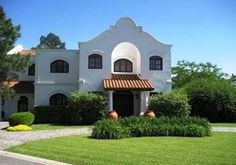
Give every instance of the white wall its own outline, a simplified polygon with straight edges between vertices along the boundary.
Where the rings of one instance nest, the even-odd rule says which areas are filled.
[[[48,49],[46,50],[40,50],[38,51],[38,55],[36,57],[36,64],[35,85],[35,105],[48,105],[49,103],[49,99],[52,94],[59,93],[63,93],[67,95],[71,92],[79,89],[79,64],[78,59],[79,54],[78,50],[72,50],[52,49]],[[50,64],[56,60],[63,60],[69,63],[69,73],[50,73]]]

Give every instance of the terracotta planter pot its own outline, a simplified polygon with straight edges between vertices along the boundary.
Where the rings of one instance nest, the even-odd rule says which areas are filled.
[[[147,110],[144,114],[144,117],[151,118],[149,119],[154,119],[156,117],[155,113],[151,110]]]
[[[118,120],[118,113],[117,115],[116,111],[110,111],[107,113],[107,117],[113,120]]]

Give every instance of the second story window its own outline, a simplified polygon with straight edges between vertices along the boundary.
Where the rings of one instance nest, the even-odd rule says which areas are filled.
[[[51,63],[50,70],[51,73],[69,73],[69,63],[65,62],[67,61],[61,60],[58,60],[54,61]]]
[[[150,56],[149,65],[149,69],[152,70],[162,70],[163,68],[163,62],[161,57],[159,56],[152,56],[151,58]]]
[[[91,54],[93,55],[89,55],[88,64],[88,68],[91,69],[102,69],[102,56],[98,54]]]
[[[28,67],[28,75],[30,76],[34,76],[35,74],[35,64],[32,64],[32,65]]]
[[[132,72],[132,62],[126,59],[120,59],[114,62],[114,72]]]

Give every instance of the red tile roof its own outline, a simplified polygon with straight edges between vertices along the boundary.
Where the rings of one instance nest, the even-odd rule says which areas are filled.
[[[34,93],[34,81],[18,81],[12,80],[8,80],[6,81],[2,81],[4,82],[0,83],[0,87],[7,88],[5,87],[9,88],[13,88],[14,89],[16,93]]]
[[[134,74],[112,74],[112,75],[111,79],[104,79],[103,83],[104,87],[104,90],[141,90],[150,91],[154,90],[154,88],[151,83],[147,80],[143,80],[138,77],[138,75]]]
[[[31,50],[23,49],[23,50],[19,52],[19,54],[24,55],[28,55],[35,56],[36,55],[36,51],[35,50]]]

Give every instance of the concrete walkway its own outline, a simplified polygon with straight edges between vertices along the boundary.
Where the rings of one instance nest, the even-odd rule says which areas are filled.
[[[236,132],[236,127],[213,127],[212,130],[214,132]]]

